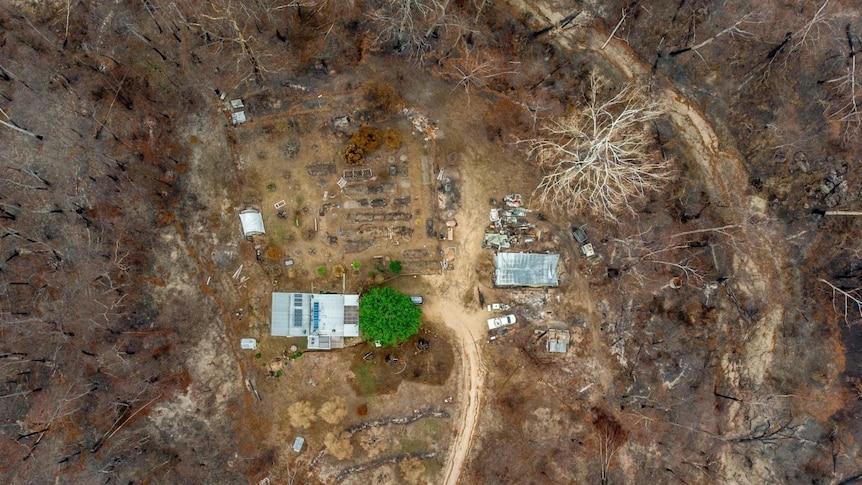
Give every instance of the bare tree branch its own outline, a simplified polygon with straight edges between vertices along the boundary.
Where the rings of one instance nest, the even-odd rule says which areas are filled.
[[[858,288],[847,291],[843,290],[827,280],[822,278],[818,278],[818,281],[825,284],[831,288],[833,297],[833,307],[838,311],[835,304],[835,297],[840,296],[844,298],[843,310],[843,316],[846,324],[849,326],[849,314],[851,309],[855,304],[855,310],[859,312],[859,317],[862,318],[862,295],[859,294],[859,290]]]
[[[655,148],[655,141],[647,129],[647,123],[657,118],[660,114],[656,103],[647,99],[639,89],[631,85],[626,86],[610,99],[603,102],[598,99],[604,83],[593,73],[586,107],[571,115],[551,121],[544,127],[545,137],[520,141],[527,144],[528,155],[534,156],[541,167],[548,171],[536,191],[541,204],[574,212],[589,209],[614,221],[620,211],[635,212],[632,204],[636,199],[643,198],[647,192],[658,189],[671,179],[669,162],[663,159]]]

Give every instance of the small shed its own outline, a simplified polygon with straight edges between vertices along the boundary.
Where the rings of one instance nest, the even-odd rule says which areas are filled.
[[[257,340],[253,338],[245,338],[241,339],[241,349],[248,350],[255,350],[257,347]]]
[[[244,109],[244,102],[240,99],[234,99],[229,102],[229,105],[232,111],[231,118],[232,124],[237,125],[247,122],[247,118]]]
[[[249,236],[259,235],[265,233],[262,217],[260,211],[252,209],[248,209],[240,212],[240,217],[244,235],[248,237]]]
[[[293,451],[298,453],[301,451],[304,444],[304,437],[298,435],[295,439],[293,446]]]
[[[232,124],[237,125],[245,123],[248,120],[244,111],[236,111],[231,114],[231,120]]]
[[[502,287],[558,287],[558,279],[557,268],[559,261],[559,254],[521,253],[506,253],[500,252],[495,255],[495,286]]]
[[[553,353],[566,353],[571,339],[568,330],[551,328],[548,330],[546,343],[548,352]]]

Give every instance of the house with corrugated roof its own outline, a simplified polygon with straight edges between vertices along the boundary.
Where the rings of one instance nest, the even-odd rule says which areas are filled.
[[[326,350],[344,347],[345,338],[359,337],[359,295],[296,293],[287,293],[273,292],[272,299],[271,335],[289,337],[306,337],[308,342],[308,350]]]

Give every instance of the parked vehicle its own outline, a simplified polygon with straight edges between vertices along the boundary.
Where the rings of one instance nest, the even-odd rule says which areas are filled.
[[[510,314],[495,318],[488,319],[488,324],[489,330],[494,330],[501,327],[505,326],[512,325],[516,322],[516,318],[514,314]]]
[[[574,238],[578,243],[578,244],[582,244],[587,241],[587,235],[584,229],[582,229],[586,226],[574,226],[571,228],[571,232]]]
[[[411,295],[410,298],[413,304],[416,305],[422,305],[424,301],[424,298],[420,295]]]
[[[488,312],[497,311],[504,311],[509,309],[510,307],[509,305],[501,303],[491,303],[486,306],[486,308]]]

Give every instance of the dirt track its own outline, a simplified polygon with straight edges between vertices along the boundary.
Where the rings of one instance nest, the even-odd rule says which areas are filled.
[[[486,335],[485,324],[486,317],[484,312],[476,307],[466,308],[463,302],[463,292],[475,285],[475,272],[471,263],[477,261],[480,251],[484,225],[483,212],[462,210],[458,213],[460,233],[463,237],[457,246],[456,269],[436,279],[433,283],[438,289],[437,296],[426,305],[425,312],[434,319],[443,321],[457,337],[460,344],[463,365],[460,372],[460,391],[462,411],[458,417],[457,434],[450,450],[443,473],[443,484],[457,484],[472,443],[474,432],[478,424],[479,406],[483,396],[484,368],[481,360],[480,347]],[[481,198],[469,180],[464,180],[463,194],[466,207],[477,207]]]

